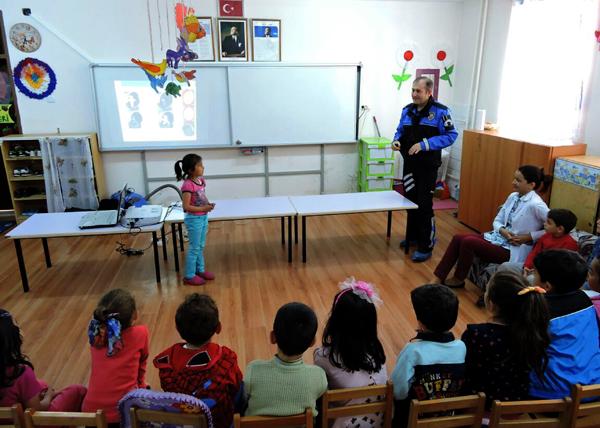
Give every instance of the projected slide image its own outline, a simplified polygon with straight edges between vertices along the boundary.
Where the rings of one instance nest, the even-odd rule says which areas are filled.
[[[114,86],[122,135],[124,142],[154,141],[158,142],[171,141],[192,141],[196,139],[196,89],[195,82],[191,80],[191,86],[183,85],[181,89],[181,97],[175,97],[164,93],[158,94],[149,86],[147,81],[115,81]]]

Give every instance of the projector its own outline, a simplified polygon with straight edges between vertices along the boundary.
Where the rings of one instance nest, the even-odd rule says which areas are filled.
[[[139,207],[132,206],[128,208],[124,216],[122,216],[121,221],[122,226],[127,227],[142,227],[160,223],[162,214],[162,206],[158,205],[146,205]]]

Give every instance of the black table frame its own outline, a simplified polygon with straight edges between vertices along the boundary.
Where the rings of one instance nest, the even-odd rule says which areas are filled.
[[[288,228],[287,232],[288,250],[288,263],[292,263],[293,258],[292,251],[292,217],[294,217],[295,227],[295,243],[298,244],[298,228],[297,215],[292,215],[294,216],[261,217],[245,219],[215,220],[213,221],[225,221],[248,220],[258,219],[277,218],[281,218],[281,241],[284,246],[286,242],[285,234],[285,218],[287,217]],[[183,222],[171,222],[172,245],[176,272],[180,272],[180,267],[177,240],[177,235],[179,235],[179,250],[184,253],[184,246],[182,230],[182,226]],[[166,252],[166,248],[163,241],[163,255],[165,260],[167,259]]]
[[[301,216],[302,226],[302,262],[306,264],[307,258],[306,252],[307,244],[307,235],[306,218],[309,217],[336,215],[359,214],[379,212],[382,211],[366,211],[368,212],[346,213],[316,214],[314,215],[302,215],[298,214],[298,216]],[[388,212],[387,223],[386,240],[389,242],[391,238],[392,216],[393,211],[408,211],[404,207],[403,209],[391,210],[383,210]],[[404,249],[405,254],[409,254],[409,247],[407,244]],[[408,220],[406,223],[406,236],[408,236]],[[296,226],[296,243],[298,242],[297,237],[298,231]]]
[[[15,249],[20,272],[23,290],[25,292],[29,292],[30,289],[23,252],[21,244],[21,240],[32,239],[41,239],[45,258],[46,266],[48,268],[52,267],[51,257],[47,241],[49,237],[33,237],[31,238],[11,238],[14,242]],[[161,282],[158,247],[157,243],[158,241],[157,232],[153,230],[152,237],[156,280],[157,284]],[[50,237],[51,238],[67,238],[71,237],[76,238],[83,238],[101,236],[109,236],[113,234],[100,234],[96,235],[72,236],[62,236]],[[166,249],[163,249],[163,254],[166,255]]]

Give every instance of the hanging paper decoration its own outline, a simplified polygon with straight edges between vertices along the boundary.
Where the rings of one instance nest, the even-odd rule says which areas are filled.
[[[183,29],[185,17],[189,15],[195,15],[195,11],[192,7],[188,7],[183,3],[177,3],[175,6],[175,15],[176,25],[179,30]]]
[[[14,69],[14,80],[17,87],[22,93],[31,98],[38,99],[42,99],[47,97],[56,89],[56,75],[49,65],[42,61],[32,58],[24,58]]]
[[[9,111],[12,104],[0,104],[0,124],[11,124],[15,123],[13,119],[12,119],[10,115],[10,111]]]
[[[199,39],[203,38],[206,34],[205,29],[201,26],[197,17],[193,14],[188,14],[184,19],[184,26],[180,29],[181,37],[185,39],[188,43],[192,43]]]
[[[206,33],[195,15],[194,9],[188,8],[182,3],[178,3],[175,7],[175,12],[176,24],[180,31],[180,35],[177,39],[177,50],[168,49],[165,53],[165,58],[159,63],[148,62],[133,58],[130,60],[135,64],[139,66],[145,73],[149,81],[152,88],[159,94],[158,88],[164,88],[166,94],[176,97],[180,95],[181,86],[175,82],[184,83],[190,85],[189,81],[195,79],[195,70],[180,72],[176,71],[179,67],[180,62],[188,62],[197,59],[198,55],[189,48],[188,44],[206,36]]]
[[[173,82],[169,82],[166,87],[165,89],[165,93],[166,93],[175,97],[176,97],[180,96],[180,92],[181,88],[179,85]]]
[[[177,69],[180,61],[188,62],[198,58],[197,54],[189,49],[188,45],[186,41],[182,36],[177,39],[177,52],[169,48],[166,52],[166,57],[167,65],[172,68]]]
[[[196,70],[191,70],[189,71],[184,71],[179,73],[175,72],[173,72],[174,75],[177,81],[181,83],[187,83],[188,87],[190,85],[189,81],[194,79],[195,77]]]

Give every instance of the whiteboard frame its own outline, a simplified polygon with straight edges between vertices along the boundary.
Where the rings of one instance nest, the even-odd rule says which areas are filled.
[[[295,67],[356,67],[356,75],[357,81],[356,92],[355,125],[355,140],[327,142],[320,141],[297,143],[273,143],[256,145],[260,147],[282,147],[340,144],[357,143],[358,139],[361,81],[361,75],[362,63],[291,63],[269,62],[227,63],[217,61],[208,63],[186,62],[186,68],[208,68],[215,67],[220,68],[255,67]],[[233,141],[229,144],[216,144],[191,146],[187,144],[174,144],[166,146],[141,147],[135,146],[127,146],[116,148],[107,148],[102,145],[103,138],[100,125],[97,91],[94,70],[98,68],[108,67],[115,68],[138,68],[134,63],[91,63],[90,68],[90,77],[92,88],[95,122],[99,138],[99,151],[104,152],[137,152],[161,150],[179,150],[194,147],[205,149],[247,148],[253,146],[247,145],[236,145]],[[233,128],[231,110],[229,120],[229,130]],[[228,92],[227,96],[230,100],[229,81],[227,81]],[[225,74],[229,76],[228,69]]]

